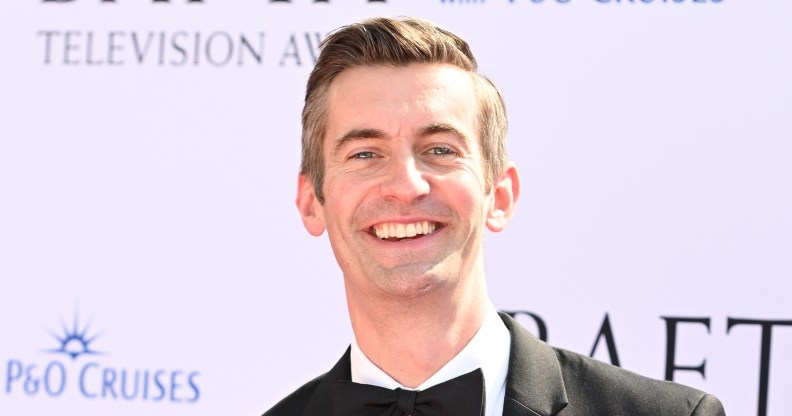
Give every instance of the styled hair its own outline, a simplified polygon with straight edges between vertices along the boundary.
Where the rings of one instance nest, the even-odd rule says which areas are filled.
[[[397,19],[375,18],[340,28],[330,34],[321,44],[321,52],[308,80],[304,106],[302,114],[302,157],[300,173],[311,177],[316,197],[320,203],[324,203],[323,187],[324,173],[323,140],[326,132],[327,94],[333,79],[346,69],[363,66],[386,65],[401,67],[416,63],[452,65],[470,73],[479,107],[478,120],[480,141],[487,192],[491,189],[493,183],[502,173],[508,157],[505,145],[507,122],[504,103],[498,90],[487,78],[477,72],[477,63],[467,43],[458,36],[427,21],[409,18]]]

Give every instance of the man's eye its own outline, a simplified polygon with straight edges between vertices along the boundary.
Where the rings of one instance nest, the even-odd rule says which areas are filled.
[[[375,157],[374,153],[370,151],[363,151],[365,152],[360,152],[356,153],[351,156],[351,159],[371,159]]]
[[[450,155],[454,156],[458,155],[457,152],[450,148],[446,147],[434,147],[429,150],[429,152],[433,155],[437,155],[441,156]]]

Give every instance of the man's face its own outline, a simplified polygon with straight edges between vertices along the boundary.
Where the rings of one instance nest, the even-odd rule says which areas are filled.
[[[484,226],[493,218],[495,195],[486,194],[477,123],[478,106],[470,74],[455,67],[444,65],[414,64],[406,67],[370,66],[348,69],[336,77],[329,89],[326,132],[323,153],[325,161],[324,205],[317,203],[309,179],[302,177],[297,201],[306,226],[312,234],[319,235],[326,227],[334,253],[347,281],[347,288],[362,293],[412,297],[458,281],[482,270],[480,252]]]

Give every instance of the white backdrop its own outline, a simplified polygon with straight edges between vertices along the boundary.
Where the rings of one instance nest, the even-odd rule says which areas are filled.
[[[522,173],[524,189],[516,217],[504,233],[488,236],[486,258],[491,295],[499,310],[532,312],[542,319],[551,343],[589,355],[608,316],[613,349],[601,338],[593,355],[655,378],[665,378],[667,366],[705,368],[672,371],[673,379],[719,395],[730,415],[788,415],[784,400],[792,390],[792,283],[792,78],[792,3],[785,0],[660,1],[396,0],[267,1],[13,0],[0,3],[0,381],[0,414],[13,416],[58,413],[89,415],[257,415],[307,380],[330,368],[351,340],[340,274],[325,238],[312,238],[304,231],[293,203],[299,154],[299,112],[318,37],[339,26],[370,16],[412,15],[435,21],[469,39],[482,69],[503,90],[510,115],[510,150]],[[676,323],[673,358],[669,361],[669,323]],[[529,329],[540,332],[531,317],[519,315]]]

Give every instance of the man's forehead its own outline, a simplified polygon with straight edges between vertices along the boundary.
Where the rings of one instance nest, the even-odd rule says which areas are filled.
[[[422,136],[439,133],[453,133],[465,138],[476,135],[478,120],[478,101],[473,82],[469,73],[454,66],[435,64],[412,64],[405,66],[369,65],[350,68],[339,74],[330,85],[325,108],[326,114],[325,136],[341,142],[360,137],[385,138],[394,133]],[[403,131],[404,126],[409,126],[408,131]]]
[[[453,89],[463,91],[475,98],[475,84],[473,80],[474,74],[451,64],[429,63],[412,63],[407,65],[387,65],[383,64],[367,65],[358,65],[347,68],[338,73],[331,81],[328,88],[328,97],[342,97],[352,91],[360,89],[370,89],[372,83],[385,87],[391,86],[386,82],[398,79],[416,86],[433,87],[437,89],[449,90]]]

